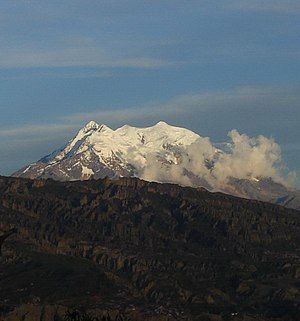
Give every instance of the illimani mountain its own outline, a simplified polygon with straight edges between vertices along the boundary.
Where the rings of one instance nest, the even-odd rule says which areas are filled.
[[[147,128],[137,128],[126,125],[116,130],[111,129],[105,125],[100,125],[93,121],[91,121],[77,133],[77,135],[62,148],[43,158],[39,161],[29,165],[14,174],[14,176],[33,178],[53,178],[57,180],[82,180],[92,178],[96,178],[128,176],[141,176],[145,167],[149,161],[148,157],[153,156],[153,161],[176,164],[179,160],[180,155],[176,153],[179,146],[186,146],[196,141],[200,136],[186,129],[173,127],[163,122],[159,122],[155,126]]]
[[[65,182],[0,177],[0,235],[5,235],[0,260],[0,320],[11,321],[60,321],[64,320],[165,321],[298,321],[300,310],[300,218],[299,211],[268,203],[234,197],[226,194],[209,192],[203,188],[181,187],[177,185],[149,182],[134,178],[106,179]]]
[[[241,175],[236,169],[237,164],[221,163],[220,159],[225,159],[234,154],[233,147],[230,143],[222,144],[211,144],[209,140],[187,129],[172,126],[162,121],[151,127],[143,128],[132,127],[127,125],[114,130],[105,125],[101,125],[92,121],[78,131],[76,136],[60,149],[44,157],[35,163],[28,165],[16,172],[12,176],[30,178],[50,178],[61,181],[86,180],[92,178],[99,178],[138,177],[150,181],[167,182],[196,187],[204,187],[211,191],[219,191],[242,197],[272,202],[295,208],[300,208],[300,192],[292,189],[275,175],[267,171],[271,166],[265,165],[265,171],[261,170],[259,174],[255,174],[255,166],[259,167],[260,158],[249,161],[252,167],[248,173]],[[238,164],[242,173],[249,164],[244,165],[241,160]],[[231,167],[235,169],[226,176],[222,177],[226,170]],[[273,158],[272,150],[267,157]],[[254,150],[257,146],[251,146]]]

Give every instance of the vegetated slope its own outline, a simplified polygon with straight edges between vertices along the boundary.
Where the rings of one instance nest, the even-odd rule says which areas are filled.
[[[202,189],[185,188],[174,185],[151,183],[132,178],[95,180],[71,182],[60,182],[49,180],[34,180],[2,177],[0,181],[0,228],[4,230],[17,226],[18,234],[7,242],[6,258],[2,259],[0,288],[9,288],[10,292],[0,292],[0,303],[3,313],[9,314],[10,309],[15,309],[15,316],[28,309],[32,312],[32,306],[27,302],[35,302],[35,307],[46,305],[53,312],[53,306],[65,307],[82,305],[93,311],[119,311],[136,320],[298,320],[300,303],[299,279],[300,275],[300,217],[297,211],[266,203],[238,198],[218,193],[214,194]],[[88,280],[95,274],[95,283],[87,281],[84,291],[78,290],[78,284],[72,280],[80,270],[78,282],[82,282],[81,273],[90,269]],[[39,274],[50,275],[55,279],[45,285],[34,272],[37,268]],[[77,258],[72,270],[72,262],[64,264],[59,255]],[[62,293],[59,283],[60,278],[68,284],[69,290]],[[40,288],[54,286],[48,293]],[[42,256],[48,252],[47,259]]]
[[[126,177],[137,177],[152,181],[157,181],[165,183],[171,182],[194,187],[204,187],[212,191],[221,191],[232,195],[282,204],[288,207],[300,209],[300,192],[291,189],[280,182],[276,182],[264,172],[259,175],[255,173],[249,168],[249,172],[246,177],[233,176],[226,179],[218,177],[229,167],[243,166],[241,171],[250,164],[219,164],[220,159],[229,158],[234,154],[234,144],[222,144],[214,145],[206,138],[202,137],[190,130],[169,125],[164,122],[159,122],[153,126],[145,128],[132,127],[127,125],[114,130],[105,125],[100,125],[95,122],[91,121],[78,131],[77,135],[60,149],[44,157],[40,160],[23,168],[16,172],[11,176],[30,178],[51,178],[62,181],[83,180],[94,178],[103,178],[107,176],[111,178]],[[242,150],[259,150],[255,142],[249,141],[249,145]],[[254,170],[260,166],[255,157],[251,163]],[[244,141],[245,137],[240,136],[236,141]],[[264,159],[265,155],[259,155],[259,160]],[[272,153],[267,159],[274,157]],[[243,161],[249,158],[244,156]],[[262,148],[262,154],[266,150]]]

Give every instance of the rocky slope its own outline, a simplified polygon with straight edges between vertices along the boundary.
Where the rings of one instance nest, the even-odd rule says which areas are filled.
[[[4,242],[0,268],[0,306],[3,320],[45,320],[60,320],[67,309],[83,307],[93,314],[121,314],[133,320],[265,320],[269,321],[298,320],[300,304],[300,220],[299,211],[291,210],[275,205],[233,197],[219,193],[211,193],[203,189],[184,188],[175,185],[151,183],[132,178],[64,182],[1,177],[0,182],[0,229],[4,231],[14,227],[19,231]]]
[[[187,129],[171,126],[162,121],[151,127],[139,128],[126,125],[120,128],[113,130],[105,125],[100,125],[92,120],[78,132],[76,136],[63,147],[35,163],[28,165],[16,172],[12,176],[30,178],[51,178],[62,181],[83,180],[95,178],[139,177],[150,181],[169,182],[187,186],[204,187],[212,191],[220,191],[242,197],[256,199],[271,202],[298,209],[300,208],[300,192],[290,189],[280,181],[276,181],[268,175],[274,174],[275,169],[267,172],[272,166],[264,165],[265,170],[257,172],[262,163],[274,158],[273,149],[277,147],[271,142],[269,147],[262,146],[267,140],[259,138],[257,143],[250,139],[242,149],[236,152],[234,145],[228,143],[226,144],[213,145],[210,141]],[[243,151],[253,153],[243,157],[242,162],[223,163],[234,157],[240,157]],[[236,144],[242,144],[246,137],[238,135]],[[230,171],[231,176],[226,177],[224,171],[233,168],[235,172]],[[249,165],[249,173],[242,175],[241,174]],[[262,155],[254,155],[260,148]],[[242,169],[236,172],[237,165]],[[247,164],[249,157],[251,161]]]

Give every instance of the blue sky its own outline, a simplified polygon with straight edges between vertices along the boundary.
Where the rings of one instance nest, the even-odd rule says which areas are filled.
[[[114,128],[125,123],[140,126],[150,125],[162,119],[172,124],[187,127],[217,142],[226,140],[228,131],[234,128],[251,136],[261,134],[274,138],[281,146],[284,160],[290,169],[300,171],[300,41],[300,0],[229,0],[225,1],[129,0],[108,1],[72,0],[56,1],[2,0],[0,7],[0,174],[7,175],[21,166],[36,160],[62,145],[88,120],[93,119]]]

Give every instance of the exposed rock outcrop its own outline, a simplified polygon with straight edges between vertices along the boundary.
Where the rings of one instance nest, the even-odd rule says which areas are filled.
[[[1,177],[0,182],[0,229],[4,230],[16,225],[18,229],[17,235],[4,244],[4,256],[1,263],[0,289],[6,289],[6,294],[0,294],[0,307],[4,316],[27,304],[34,304],[40,307],[46,304],[68,308],[83,305],[89,309],[116,310],[131,316],[135,320],[252,320],[297,320],[300,303],[299,281],[300,261],[299,256],[300,234],[300,212],[271,204],[238,198],[219,193],[210,193],[203,189],[183,188],[175,185],[152,183],[133,178],[93,180],[82,182],[57,182],[50,180],[33,180]],[[53,276],[50,282],[43,283],[41,275]],[[70,290],[61,291],[60,284]],[[50,292],[41,290],[53,286]],[[30,288],[32,282],[36,285]]]

